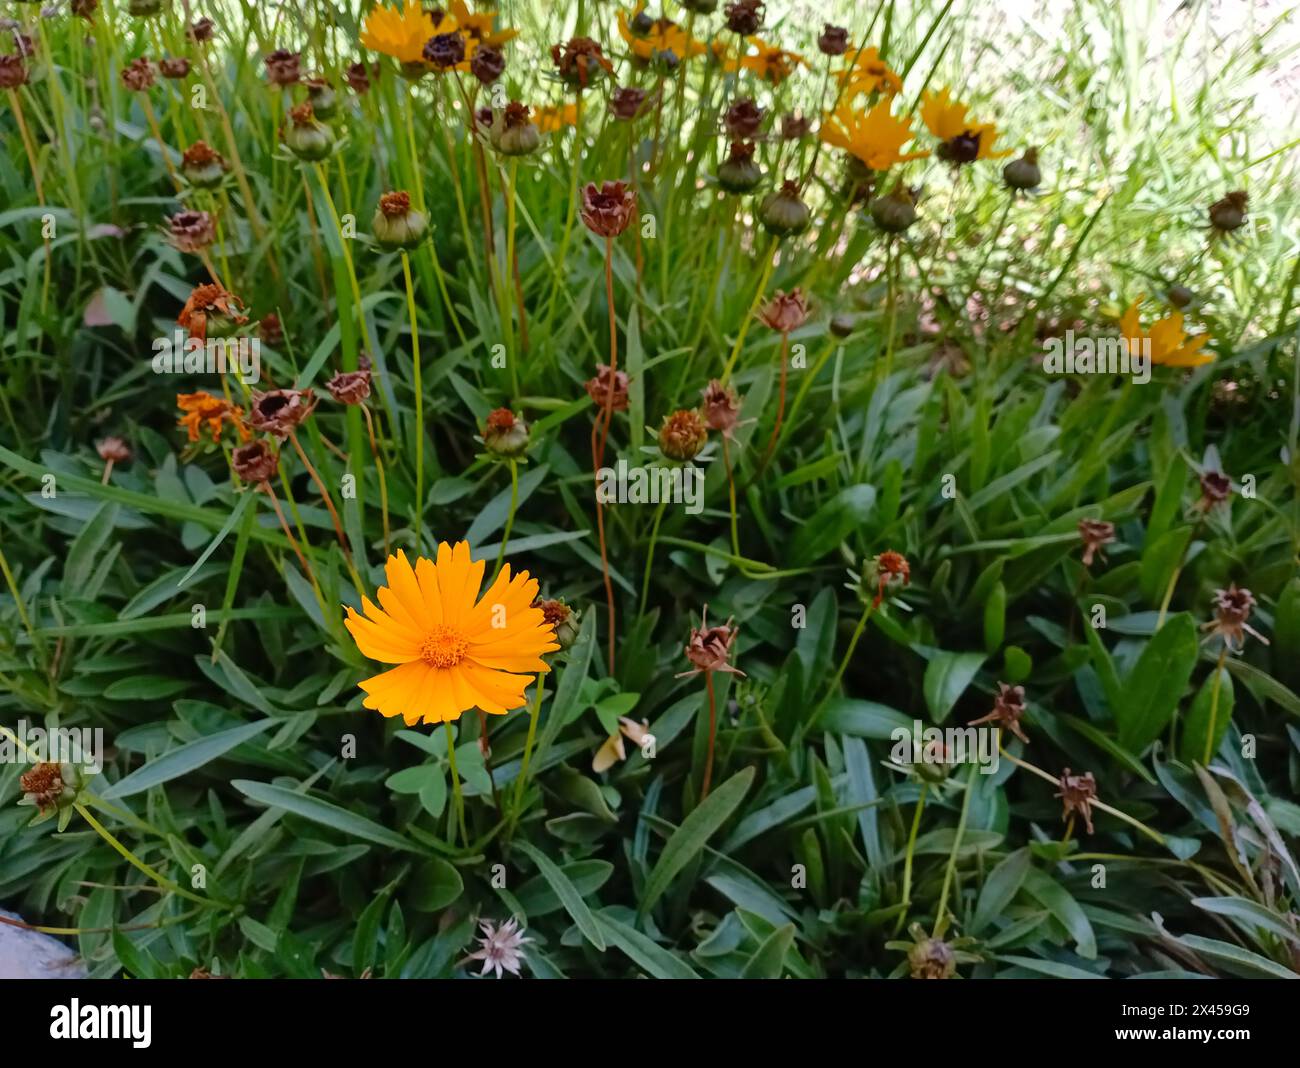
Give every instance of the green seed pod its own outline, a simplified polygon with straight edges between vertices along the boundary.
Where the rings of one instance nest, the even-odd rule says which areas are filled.
[[[409,194],[400,191],[386,193],[381,197],[372,222],[372,230],[376,241],[382,248],[409,250],[415,248],[428,233],[428,219],[425,214],[411,206]]]
[[[1009,162],[1003,169],[1003,180],[1008,187],[1015,190],[1032,190],[1041,184],[1042,176],[1038,161],[1037,149],[1029,148],[1021,158]]]
[[[870,212],[873,220],[880,229],[888,233],[895,234],[903,233],[916,221],[917,215],[914,201],[910,193],[905,190],[896,190],[886,195],[873,199],[870,206]]]
[[[778,238],[795,236],[806,231],[811,223],[811,211],[800,197],[797,183],[787,180],[778,191],[768,195],[761,203],[759,211],[760,220],[767,231]]]
[[[283,136],[286,146],[300,159],[313,162],[326,158],[333,149],[334,141],[333,136],[329,128],[315,118],[311,103],[304,103],[291,109],[288,125],[285,127]]]

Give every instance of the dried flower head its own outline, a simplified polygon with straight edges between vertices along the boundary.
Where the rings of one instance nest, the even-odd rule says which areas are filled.
[[[659,431],[658,440],[660,451],[669,459],[684,462],[694,459],[707,444],[708,424],[696,409],[682,409],[667,415]]]
[[[744,672],[731,665],[732,648],[738,635],[738,628],[734,627],[730,618],[724,625],[710,627],[707,623],[707,604],[702,611],[701,624],[698,628],[692,628],[689,639],[684,651],[687,658],[693,666],[692,670],[677,674],[678,678],[716,671],[744,676]]]
[[[190,253],[198,253],[207,248],[215,239],[215,223],[207,211],[183,210],[167,220],[171,242],[179,251]]]
[[[596,405],[602,409],[608,407],[613,411],[626,411],[629,403],[629,376],[622,370],[611,372],[611,368],[606,364],[598,363],[596,375],[585,383],[585,389]]]
[[[358,61],[349,65],[344,74],[345,79],[350,88],[359,95],[363,94],[369,91],[371,87],[371,76],[364,62]],[[375,72],[377,76],[379,70],[376,64]]]
[[[233,449],[231,456],[232,468],[242,481],[256,485],[269,481],[278,468],[278,452],[263,440],[259,439]]]
[[[1196,510],[1203,513],[1207,513],[1228,500],[1231,495],[1232,487],[1230,478],[1222,472],[1214,470],[1207,470],[1198,476],[1201,494],[1195,505]]]
[[[1073,812],[1083,816],[1088,834],[1094,833],[1091,817],[1091,806],[1096,797],[1096,782],[1092,772],[1076,775],[1071,773],[1071,769],[1066,767],[1058,782],[1060,789],[1054,796],[1063,798],[1063,820],[1067,820]]]
[[[492,411],[487,417],[482,434],[484,445],[493,455],[507,459],[516,459],[526,452],[529,442],[529,427],[523,419],[508,408],[503,407]]]
[[[91,22],[98,7],[98,0],[73,0],[69,10],[73,14],[81,17]]]
[[[214,37],[215,25],[211,19],[205,16],[195,21],[187,30],[187,36],[192,40],[199,43],[211,41]]]
[[[911,979],[940,980],[952,978],[956,973],[956,956],[951,946],[941,938],[925,937],[915,942],[907,953]]]
[[[291,108],[288,113],[288,121],[281,129],[282,140],[292,153],[300,159],[310,162],[315,162],[325,159],[331,152],[335,140],[329,128],[318,120],[312,103],[308,100]]]
[[[522,947],[533,940],[524,936],[526,929],[518,927],[516,919],[512,918],[500,924],[489,921],[480,921],[482,936],[479,940],[480,949],[468,955],[467,959],[483,961],[481,976],[494,971],[497,978],[501,978],[504,971],[516,976],[520,975],[520,966],[527,960]]]
[[[457,32],[447,32],[434,35],[425,43],[422,53],[423,57],[436,71],[446,71],[455,67],[465,59],[465,39]]]
[[[731,105],[725,113],[723,119],[723,127],[728,137],[734,140],[753,138],[759,132],[765,112],[753,99],[744,98]]]
[[[612,75],[613,67],[610,61],[605,57],[599,44],[590,38],[576,36],[563,45],[554,45],[551,50],[552,59],[562,80],[571,87],[581,90],[586,88],[603,73]]]
[[[188,181],[197,188],[214,188],[222,183],[227,170],[227,164],[223,156],[205,142],[200,140],[187,147],[182,154],[182,171]]]
[[[189,75],[191,67],[190,60],[184,57],[164,57],[159,62],[159,72],[168,79],[177,80],[183,79]]]
[[[811,132],[812,120],[801,112],[794,112],[783,115],[781,119],[780,135],[783,140],[790,141],[800,140]]]
[[[647,97],[647,92],[643,89],[633,86],[615,87],[610,96],[610,110],[616,120],[625,121],[632,121],[642,115]]]
[[[504,54],[500,49],[486,45],[480,45],[474,52],[470,62],[470,71],[481,84],[488,85],[498,80],[504,72],[506,67],[506,59]]]
[[[146,91],[154,85],[156,76],[153,64],[146,57],[138,57],[121,70],[121,82],[129,91]]]
[[[986,723],[993,723],[1004,730],[1009,731],[1027,745],[1029,741],[1019,723],[1025,711],[1023,687],[999,682],[992,711],[983,717],[971,721],[969,726],[976,726]]]
[[[193,337],[205,341],[208,336],[221,337],[227,336],[240,326],[247,322],[247,317],[241,313],[243,305],[239,298],[214,283],[195,286],[177,318],[177,323]]]
[[[1243,648],[1246,634],[1250,635],[1264,644],[1269,644],[1268,640],[1247,622],[1257,602],[1249,589],[1237,587],[1234,582],[1226,589],[1216,589],[1213,600],[1214,618],[1201,626],[1208,632],[1207,638],[1220,637],[1229,651],[1238,651]]]
[[[268,83],[274,86],[285,87],[298,83],[301,77],[300,54],[278,49],[266,56],[264,61]]]
[[[582,196],[581,215],[582,220],[589,230],[601,237],[612,238],[622,233],[634,218],[637,205],[637,193],[626,183],[619,181],[606,181],[599,187],[589,182],[584,188]]]
[[[19,777],[19,786],[24,795],[23,801],[30,805],[35,805],[42,814],[55,808],[68,794],[68,788],[64,781],[62,764],[42,761]]]
[[[746,37],[754,35],[762,28],[766,5],[760,0],[738,0],[728,4],[724,8],[727,29],[733,33]]]
[[[703,413],[705,421],[710,428],[728,437],[732,435],[738,423],[740,411],[740,403],[735,391],[715,379],[709,382],[703,392]]]
[[[268,432],[281,441],[287,438],[311,413],[317,402],[312,389],[276,389],[264,393],[256,390],[252,392],[252,404],[249,420],[253,430]]]
[[[801,289],[796,287],[788,294],[780,290],[759,310],[758,317],[761,322],[776,332],[788,335],[803,326],[808,317],[808,303]]]
[[[524,156],[531,153],[539,147],[541,142],[540,130],[530,117],[530,108],[519,101],[511,100],[498,116],[493,115],[489,126],[491,143],[496,150],[508,157]]]
[[[1105,556],[1103,546],[1116,542],[1114,523],[1089,518],[1085,518],[1078,521],[1077,529],[1084,546],[1082,562],[1085,567],[1090,567],[1098,555],[1104,562]]]
[[[271,312],[262,317],[257,326],[257,333],[260,340],[265,344],[273,348],[278,348],[284,343],[284,332],[282,323],[278,314]]]
[[[110,436],[96,442],[96,450],[101,459],[109,463],[124,463],[130,460],[132,452],[126,441],[120,437]]]
[[[0,90],[10,90],[19,88],[27,82],[27,72],[24,58],[18,54],[0,54]]]
[[[370,396],[372,374],[367,366],[356,370],[336,372],[327,382],[325,388],[336,401],[349,405],[360,405]]]
[[[1208,211],[1211,228],[1218,234],[1228,234],[1241,228],[1246,223],[1249,198],[1247,192],[1238,190],[1230,192],[1221,199],[1210,206]]]
[[[829,56],[841,56],[848,50],[849,42],[847,28],[826,23],[822,32],[817,39],[818,47],[822,54]]]

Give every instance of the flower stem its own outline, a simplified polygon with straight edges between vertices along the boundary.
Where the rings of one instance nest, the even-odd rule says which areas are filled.
[[[469,839],[466,827],[463,795],[455,757],[455,736],[450,720],[444,720],[447,737],[448,759],[452,781],[455,813],[457,818],[460,835],[463,843],[468,847]]]
[[[424,449],[425,443],[423,398],[417,315],[408,254],[404,250],[401,255],[411,336],[413,367],[413,386],[415,397],[416,437],[416,486],[414,522],[416,553],[420,552],[422,545],[422,522],[424,499]]]
[[[927,794],[928,784],[922,781],[915,808],[906,849],[901,905],[902,909],[895,924],[895,933],[901,931],[905,923],[910,900],[914,853],[920,822]]]
[[[716,702],[712,671],[705,671],[706,686],[709,703],[709,731],[705,769],[701,792],[701,801],[707,798],[710,790],[714,759],[716,731]]]
[[[511,494],[509,507],[492,579],[494,581],[501,571],[503,566],[507,545],[513,524],[518,501],[518,462],[510,458],[509,463],[511,478]]]
[[[774,268],[776,251],[780,240],[774,236],[770,243],[765,265],[761,275],[757,289],[740,327],[737,337],[723,372],[721,379],[723,386],[727,383],[740,353],[751,322],[761,301]]]

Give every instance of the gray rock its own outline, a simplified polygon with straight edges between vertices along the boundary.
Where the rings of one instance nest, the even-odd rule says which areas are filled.
[[[75,951],[54,938],[42,933],[0,923],[0,979],[71,979],[86,978],[86,971],[83,963]],[[0,910],[0,916],[22,921],[16,914]]]

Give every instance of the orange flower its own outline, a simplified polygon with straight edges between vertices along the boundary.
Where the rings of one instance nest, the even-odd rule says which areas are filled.
[[[450,6],[452,19],[455,26],[466,40],[466,60],[472,59],[474,53],[481,44],[497,49],[518,35],[520,31],[510,28],[503,28],[499,30],[495,28],[496,12],[475,13],[471,12],[464,0],[453,0]],[[445,25],[439,32],[447,32]]]
[[[423,64],[423,46],[434,34],[455,31],[455,20],[444,16],[436,25],[432,16],[424,12],[419,0],[406,0],[402,10],[377,6],[367,15],[360,40],[365,47],[389,56],[404,64]]]
[[[1011,154],[1012,150],[993,151],[992,146],[999,133],[993,123],[975,123],[968,118],[966,105],[952,99],[950,89],[945,88],[938,92],[926,91],[921,108],[922,120],[933,135],[943,141],[939,155],[956,163],[972,162],[977,159],[1000,158]]]
[[[627,12],[620,11],[617,16],[619,33],[638,60],[652,61],[658,54],[671,51],[680,61],[703,54],[706,50],[705,46],[690,36],[677,24],[665,18],[652,20],[649,31],[641,35],[633,32]],[[645,4],[639,3],[632,17],[636,17],[644,10]]]
[[[571,103],[563,105],[544,106],[534,109],[533,119],[540,133],[552,133],[560,131],[563,127],[576,125],[577,119],[577,103]]]
[[[408,725],[453,721],[476,706],[488,714],[502,714],[525,705],[524,691],[536,674],[550,671],[541,654],[560,648],[542,610],[533,606],[539,584],[524,571],[512,578],[508,563],[482,598],[478,597],[486,562],[472,562],[469,544],[461,541],[454,546],[439,544],[436,562],[420,557],[412,567],[401,550],[386,562],[387,585],[377,589],[378,606],[363,596],[364,616],[347,607],[345,623],[363,655],[397,667],[359,683],[367,695],[362,704],[386,717],[401,716]]]
[[[862,49],[854,63],[839,72],[838,77],[843,88],[841,100],[850,100],[858,95],[879,92],[892,97],[902,90],[901,78],[881,59],[877,47],[871,46]]]
[[[1206,332],[1190,338],[1183,329],[1184,319],[1182,312],[1176,311],[1152,323],[1149,332],[1142,333],[1138,311],[1140,297],[1129,306],[1120,318],[1121,337],[1128,343],[1131,352],[1140,354],[1144,343],[1149,343],[1152,364],[1184,368],[1201,366],[1213,361],[1214,356],[1200,351],[1210,340]]]
[[[872,170],[884,171],[894,164],[930,155],[927,151],[901,152],[902,146],[913,138],[911,118],[900,118],[891,114],[892,99],[883,96],[868,112],[855,111],[843,103],[824,121],[819,130],[820,139],[851,154]]]
[[[807,62],[801,55],[772,46],[755,36],[748,39],[748,43],[757,50],[753,53],[748,53],[740,59],[738,64],[733,60],[728,65],[728,69],[735,70],[739,68],[751,70],[764,80],[775,86],[780,84],[793,73],[797,66]]]
[[[183,415],[177,424],[186,428],[189,442],[199,442],[201,428],[205,423],[214,443],[218,441],[226,421],[234,426],[241,440],[248,441],[250,434],[244,422],[242,409],[221,398],[216,397],[204,391],[189,394],[177,394],[176,404]]]

